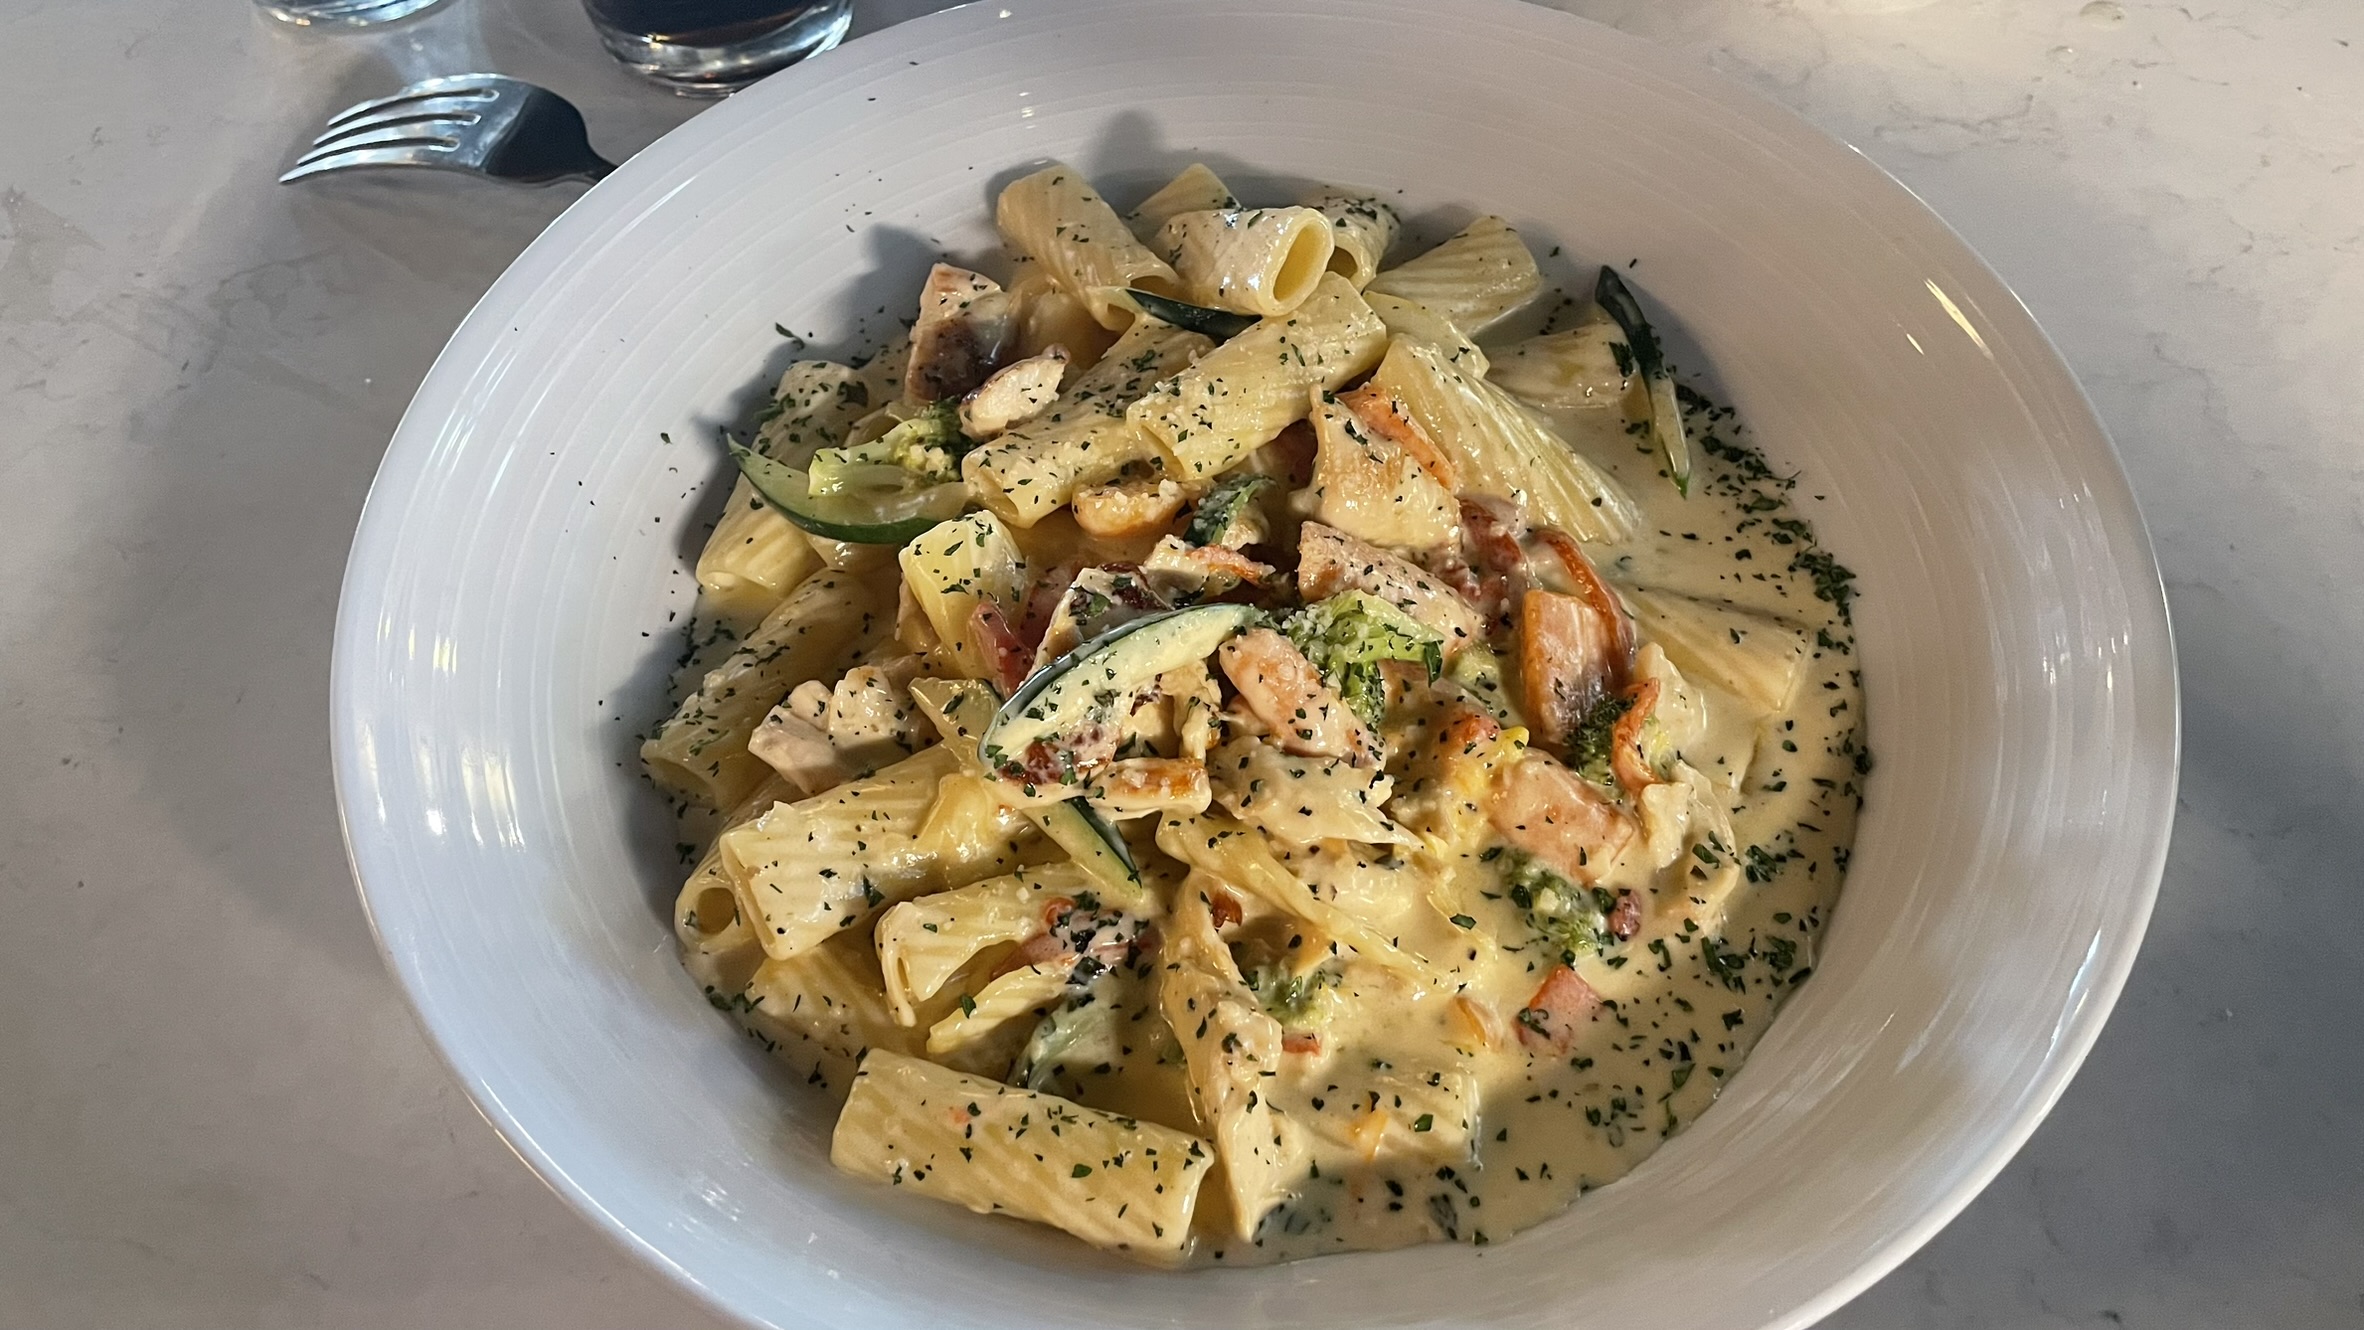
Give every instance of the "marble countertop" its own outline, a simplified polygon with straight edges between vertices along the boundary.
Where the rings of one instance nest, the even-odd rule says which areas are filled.
[[[435,1061],[374,950],[343,859],[327,777],[328,645],[345,548],[384,442],[435,352],[478,294],[577,190],[520,191],[433,174],[286,190],[268,183],[324,112],[426,74],[491,67],[558,87],[584,107],[601,149],[620,158],[696,111],[611,67],[570,0],[456,0],[423,19],[360,37],[281,30],[234,0],[151,0],[117,6],[10,5],[0,28],[21,66],[0,97],[13,129],[0,144],[0,1013],[0,1326],[707,1326],[712,1318],[598,1236],[511,1158]],[[1564,0],[1563,7],[1673,46],[1763,90],[1859,148],[1922,195],[2010,280],[2060,345],[2116,437],[2156,538],[2181,642],[2188,755],[2174,849],[2147,949],[2094,1056],[2026,1150],[1943,1235],[1828,1324],[1847,1327],[2364,1327],[2364,999],[2352,955],[2364,925],[2364,872],[2352,839],[2364,801],[2364,47],[2364,9],[2338,0]],[[863,0],[866,27],[935,6]]]

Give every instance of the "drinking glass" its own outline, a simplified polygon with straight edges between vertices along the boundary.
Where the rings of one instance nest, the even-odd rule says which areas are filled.
[[[795,0],[584,0],[584,7],[609,52],[629,68],[683,95],[723,95],[791,63],[836,46],[850,24],[852,0],[800,3]]]
[[[298,26],[359,27],[383,23],[410,16],[442,2],[438,0],[256,0],[258,8],[272,17]]]

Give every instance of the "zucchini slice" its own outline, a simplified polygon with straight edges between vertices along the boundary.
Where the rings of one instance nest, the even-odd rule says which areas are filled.
[[[1115,889],[1123,900],[1142,891],[1140,872],[1129,847],[1119,832],[1093,809],[1085,798],[1078,796],[1056,805],[1024,810],[1053,842],[1068,852],[1075,863],[1102,885]]]
[[[1220,343],[1239,334],[1259,321],[1257,316],[1201,306],[1127,287],[1122,294],[1141,313],[1190,332],[1200,333]]]
[[[812,494],[806,472],[733,443],[729,453],[755,489],[797,527],[824,538],[860,544],[902,545],[964,510],[967,499],[965,486],[958,482],[890,488],[859,488],[821,495]]]
[[[1122,905],[1143,913],[1151,910],[1136,861],[1122,835],[1080,796],[1058,804],[1023,808],[1022,812]],[[991,685],[980,681],[925,681],[927,688],[915,686],[914,694],[965,769],[989,775],[977,752],[978,739],[992,723],[998,699]]]
[[[1648,392],[1651,433],[1659,448],[1678,492],[1687,497],[1691,471],[1690,451],[1672,376],[1666,367],[1663,352],[1656,335],[1632,292],[1614,271],[1604,265],[1596,282],[1595,301],[1619,326]]]
[[[1218,603],[1194,606],[1151,615],[1125,623],[1081,645],[1040,670],[1003,703],[980,739],[980,757],[993,770],[1015,766],[1036,742],[1089,725],[1097,713],[1130,696],[1167,671],[1204,658],[1261,617],[1251,606]]]

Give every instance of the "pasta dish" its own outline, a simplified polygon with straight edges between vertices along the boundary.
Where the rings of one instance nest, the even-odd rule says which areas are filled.
[[[1427,1241],[1498,1242],[1619,1176],[1705,1110],[1812,963],[1844,873],[1865,773],[1849,582],[1729,412],[1679,384],[1626,273],[1601,267],[1577,299],[1558,295],[1514,228],[1490,215],[1398,263],[1399,217],[1370,191],[1320,187],[1285,206],[1250,206],[1199,165],[1121,214],[1072,168],[1056,163],[1007,185],[994,210],[1011,262],[998,276],[937,263],[907,331],[859,364],[798,360],[742,443],[731,493],[695,567],[700,597],[676,708],[642,747],[649,773],[688,809],[675,929],[686,966],[712,1002],[837,1101],[836,1166],[901,1191],[1042,1223],[1150,1263],[1250,1263]]]

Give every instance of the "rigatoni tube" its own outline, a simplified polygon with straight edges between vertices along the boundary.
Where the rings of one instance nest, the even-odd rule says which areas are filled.
[[[1214,1161],[1208,1144],[1191,1135],[879,1049],[865,1057],[833,1135],[831,1161],[847,1173],[945,1200],[979,1213],[1002,1213],[1060,1228],[1092,1244],[1163,1263],[1179,1258],[1188,1240],[1198,1193]]]
[[[1333,390],[1377,364],[1387,345],[1386,327],[1345,278],[1330,272],[1321,277],[1312,295],[1289,314],[1264,318],[1179,374],[1157,385],[1128,409],[1125,417],[1151,435],[1171,460],[1174,475],[1186,486],[1201,487],[1308,413],[1311,389]]]

